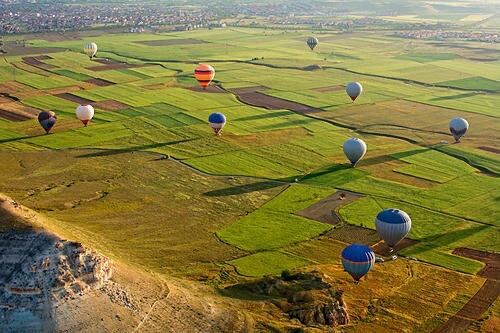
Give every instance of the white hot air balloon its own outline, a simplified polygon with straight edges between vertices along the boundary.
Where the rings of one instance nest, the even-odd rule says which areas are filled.
[[[362,85],[358,82],[351,82],[347,84],[346,88],[346,92],[353,102],[362,94],[363,90],[363,89]]]
[[[79,120],[86,126],[94,116],[94,108],[90,105],[79,105],[76,110],[76,115]]]
[[[96,55],[98,49],[96,43],[92,42],[84,45],[84,51],[87,56],[91,59]]]
[[[381,239],[388,245],[392,253],[392,248],[404,238],[409,232],[411,228],[412,222],[410,216],[405,212],[401,210],[397,209],[390,208],[382,211],[378,214],[375,220],[376,230]]]
[[[460,142],[460,138],[465,135],[469,127],[468,123],[465,119],[457,117],[452,119],[449,124],[449,128],[456,142]]]
[[[344,153],[346,156],[350,161],[353,167],[354,166],[355,166],[358,161],[364,156],[367,150],[367,147],[364,141],[360,139],[356,138],[351,138],[347,140],[346,140],[343,145],[343,149]]]

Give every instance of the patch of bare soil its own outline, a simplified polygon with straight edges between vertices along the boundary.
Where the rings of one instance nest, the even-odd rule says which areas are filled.
[[[65,51],[63,48],[49,47],[32,47],[25,45],[24,47],[22,43],[10,42],[4,42],[3,50],[6,51],[6,55],[13,56],[20,56],[38,54],[53,53]]]
[[[13,94],[21,92],[30,91],[35,91],[36,89],[18,82],[14,81],[7,81],[9,82],[0,83],[0,91],[2,95],[8,94]],[[15,99],[16,98],[12,96],[8,96],[10,97]]]
[[[340,91],[344,90],[344,87],[340,85],[335,85],[337,86],[330,86],[317,88],[311,89],[314,91],[323,93],[332,92]]]
[[[97,86],[105,87],[106,86],[114,85],[116,83],[102,79],[97,78],[93,78],[93,79],[86,80],[85,82],[93,84]]]
[[[97,66],[87,67],[87,69],[94,71],[100,71],[115,70],[131,68],[135,68],[149,66],[151,65],[146,64],[130,64],[113,60],[109,59],[95,59],[94,61],[99,63],[103,65]]]
[[[266,108],[272,110],[282,110],[284,109],[292,111],[303,114],[318,112],[323,110],[318,109],[299,103],[276,97],[267,95],[259,91],[252,91],[254,92],[236,93],[238,100],[246,104]]]
[[[418,241],[407,238],[405,238],[399,242],[394,248],[393,246],[393,251],[389,248],[385,242],[381,241],[371,246],[374,252],[379,255],[387,257],[392,255],[396,253],[405,248],[409,247],[418,243]]]
[[[42,69],[51,69],[56,68],[56,66],[49,64],[43,63],[45,62],[40,61],[40,57],[23,57],[23,62],[29,65]]]
[[[68,93],[63,93],[59,94],[55,94],[55,96],[72,102],[77,103],[81,105],[88,105],[93,103],[93,101]]]
[[[253,86],[251,87],[247,87],[230,89],[230,92],[237,95],[243,94],[256,92],[260,91],[264,91],[269,88],[262,86]]]
[[[480,319],[492,305],[500,295],[500,254],[487,252],[466,248],[458,248],[453,251],[453,254],[465,257],[484,262],[486,266],[477,274],[488,279],[475,295],[452,317],[440,327],[433,331],[433,333],[458,333],[465,332],[472,323]]]
[[[24,115],[16,113],[11,112],[0,108],[0,118],[6,119],[7,120],[16,122],[20,121],[24,121],[30,119],[30,118]]]
[[[495,147],[483,146],[479,146],[478,148],[485,151],[491,152],[496,154],[500,154],[500,149],[494,148]]]
[[[104,100],[106,101],[102,101],[93,103],[91,104],[96,108],[108,111],[116,111],[126,109],[130,107],[130,106],[124,103],[118,101],[112,100]]]
[[[495,280],[500,280],[500,254],[488,252],[481,251],[473,249],[465,248],[458,248],[453,251],[453,254],[469,258],[483,262],[486,266],[476,275],[482,276],[488,279]]]
[[[176,39],[158,40],[140,41],[136,41],[133,43],[141,44],[149,46],[162,46],[179,45],[183,45],[202,44],[206,44],[207,42],[202,40],[187,38],[189,39]]]
[[[296,214],[313,220],[334,225],[343,222],[338,214],[338,209],[354,201],[363,196],[360,194],[347,191],[339,191],[326,198],[300,211]]]
[[[2,103],[0,106],[0,117],[8,120],[15,121],[21,121],[36,118],[40,110],[22,104],[18,102],[9,102],[7,103]]]

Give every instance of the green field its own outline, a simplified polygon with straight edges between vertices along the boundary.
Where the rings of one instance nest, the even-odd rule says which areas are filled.
[[[148,34],[113,34],[94,37],[100,56],[130,64],[129,68],[101,70],[92,69],[103,65],[90,60],[79,51],[86,40],[69,39],[57,42],[35,39],[28,42],[36,47],[61,47],[67,51],[52,54],[45,62],[55,67],[42,73],[25,64],[20,67],[21,58],[7,55],[7,61],[0,64],[0,82],[19,100],[15,105],[55,111],[59,117],[51,135],[44,135],[35,118],[18,122],[0,118],[1,191],[53,219],[53,228],[66,237],[78,239],[117,260],[125,260],[153,272],[197,279],[200,275],[217,285],[226,270],[234,270],[235,279],[271,275],[321,264],[345,285],[348,278],[339,265],[340,250],[354,235],[342,238],[343,225],[355,225],[374,230],[374,218],[382,208],[397,207],[408,212],[414,224],[409,237],[417,242],[399,252],[403,267],[410,257],[431,264],[426,270],[475,274],[484,266],[480,262],[451,254],[457,246],[492,252],[500,252],[500,159],[498,155],[500,105],[498,61],[483,62],[466,58],[467,48],[441,48],[426,40],[414,40],[416,51],[404,48],[409,41],[382,33],[321,34],[319,47],[312,53],[304,43],[309,31],[275,30],[264,36],[262,29],[233,27],[224,29]],[[353,191],[363,196],[337,210],[344,223],[333,226],[295,214],[338,191]],[[306,114],[279,108],[268,109],[243,103],[230,89],[263,86],[261,93],[320,109]],[[198,62],[209,62],[217,69],[214,84],[222,88],[218,93],[198,90],[192,72]],[[54,95],[68,93],[97,103],[95,118],[86,128],[73,116],[76,103]],[[361,137],[368,145],[367,155],[354,169],[349,166],[342,152],[342,143],[349,137]],[[447,122],[456,115],[469,119],[470,129],[460,144],[452,144]],[[229,120],[220,137],[214,136],[206,121],[211,112],[223,112]],[[348,81],[360,81],[365,93],[353,104],[343,90]],[[377,282],[395,274],[389,263],[374,269]],[[143,44],[138,41],[176,41],[176,46]],[[431,325],[408,318],[407,327]],[[84,81],[93,79],[107,80],[107,87]],[[308,71],[303,68],[314,63],[322,66],[322,70]],[[117,110],[105,106],[111,101],[121,105]],[[374,240],[360,237],[358,241],[372,244]],[[393,304],[383,305],[389,314]]]

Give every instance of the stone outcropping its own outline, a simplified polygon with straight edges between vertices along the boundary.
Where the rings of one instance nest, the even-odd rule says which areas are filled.
[[[302,324],[310,326],[317,325],[327,325],[332,327],[349,324],[349,316],[341,293],[337,291],[327,280],[326,276],[319,272],[302,273],[302,272],[291,274],[285,270],[280,277],[266,277],[254,282],[233,286],[230,288],[242,289],[255,295],[262,295],[266,298],[272,298],[274,304],[290,317],[298,319]]]

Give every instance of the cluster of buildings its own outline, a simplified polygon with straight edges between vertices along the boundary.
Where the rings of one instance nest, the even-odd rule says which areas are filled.
[[[218,21],[219,17],[217,11],[195,6],[171,6],[152,3],[139,5],[135,4],[104,3],[91,5],[79,4],[67,5],[56,1],[40,3],[21,1],[0,2],[0,34],[5,34],[27,32],[59,32],[88,29],[95,27],[123,27],[132,32],[140,32],[145,28],[152,28],[164,25],[206,25],[210,22]]]
[[[415,39],[447,40],[448,39],[459,40],[476,41],[483,42],[500,43],[500,37],[497,33],[481,32],[455,31],[429,30],[415,30],[413,31],[400,31],[395,33],[394,35],[399,37]]]

